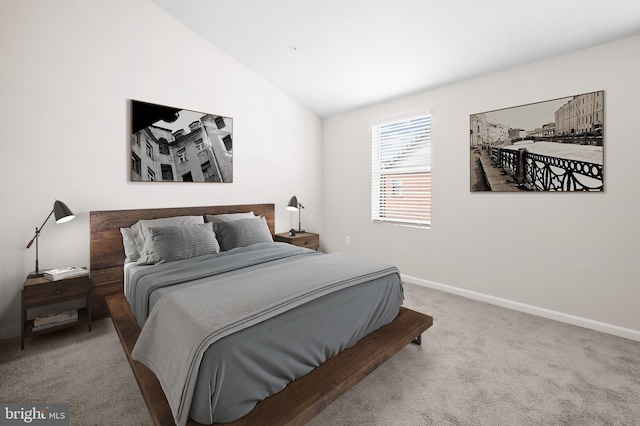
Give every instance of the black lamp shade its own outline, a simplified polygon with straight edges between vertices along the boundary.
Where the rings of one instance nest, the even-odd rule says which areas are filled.
[[[53,209],[56,223],[63,223],[71,220],[75,218],[75,216],[69,208],[63,202],[56,200]]]
[[[296,196],[293,196],[289,201],[287,206],[287,210],[293,211],[297,211],[298,209],[298,201]]]

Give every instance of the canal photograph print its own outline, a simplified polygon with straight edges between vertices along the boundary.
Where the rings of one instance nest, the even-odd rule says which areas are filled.
[[[549,192],[604,191],[603,161],[604,157],[604,90],[480,113],[470,115],[470,192],[504,192],[545,191]]]
[[[233,118],[134,100],[131,103],[132,122],[130,166],[130,181],[164,182],[168,181],[181,182],[233,182]]]

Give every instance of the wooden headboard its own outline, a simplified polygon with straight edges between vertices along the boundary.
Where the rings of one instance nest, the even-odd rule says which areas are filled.
[[[207,215],[248,212],[253,211],[256,215],[265,216],[272,236],[275,232],[275,209],[274,204],[252,204],[246,205],[211,206],[125,210],[95,211],[90,211],[90,272],[93,285],[91,295],[92,315],[93,319],[107,318],[109,314],[104,300],[106,296],[123,292],[123,268],[125,256],[120,228],[130,227],[138,221],[176,216],[197,215]]]

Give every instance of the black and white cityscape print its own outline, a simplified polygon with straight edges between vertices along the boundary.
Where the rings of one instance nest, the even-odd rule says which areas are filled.
[[[604,157],[604,91],[596,91],[542,102],[473,114],[470,118],[470,192],[495,191],[604,191],[603,161]]]
[[[131,181],[221,182],[233,182],[233,118],[223,116],[132,100],[131,171]]]

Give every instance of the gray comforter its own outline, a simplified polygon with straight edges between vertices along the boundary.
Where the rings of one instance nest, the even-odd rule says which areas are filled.
[[[392,276],[399,282],[397,269],[388,265],[340,254],[327,255],[283,244],[258,244],[250,247],[224,253],[205,261],[183,262],[171,267],[163,265],[154,272],[144,272],[141,284],[131,292],[130,301],[140,312],[136,315],[144,327],[132,354],[133,358],[147,365],[158,377],[178,425],[186,423],[199,374],[200,364],[206,351],[214,342],[297,308],[310,302],[344,289]],[[149,309],[150,294],[159,289],[173,286],[181,287],[180,291],[171,291],[159,299],[144,322],[145,310]]]
[[[169,263],[163,263],[148,267],[138,268],[131,277],[132,283],[128,299],[135,317],[142,328],[158,297],[176,288],[211,282],[212,277],[230,276],[260,268],[264,265],[272,266],[288,262],[299,257],[322,256],[321,252],[307,250],[291,245],[279,243],[260,243],[215,254]]]

